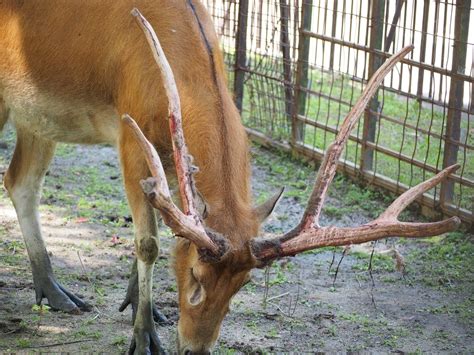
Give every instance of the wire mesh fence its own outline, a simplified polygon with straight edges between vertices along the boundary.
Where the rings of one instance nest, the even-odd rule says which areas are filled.
[[[415,44],[415,49],[387,78],[367,108],[364,116],[351,136],[340,166],[346,173],[398,194],[432,176],[445,167],[457,162],[462,167],[446,182],[424,195],[420,203],[449,215],[457,215],[469,223],[473,221],[474,186],[474,10],[470,0],[445,1],[435,0],[360,0],[348,1],[326,0],[205,0],[221,39],[229,74],[229,84],[245,124],[253,137],[315,159],[320,159],[334,138],[343,119],[357,100],[368,80],[387,57],[409,44]]]

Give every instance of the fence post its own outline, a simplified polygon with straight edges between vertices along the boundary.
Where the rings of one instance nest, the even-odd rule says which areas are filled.
[[[283,58],[283,67],[285,94],[285,111],[287,119],[291,120],[293,100],[291,65],[290,44],[289,35],[289,28],[288,24],[290,15],[289,9],[289,5],[286,0],[280,0],[280,16],[281,20],[280,39],[280,47],[282,52]]]
[[[373,169],[373,149],[367,146],[365,142],[374,142],[375,138],[377,121],[377,113],[379,109],[378,90],[369,103],[368,108],[365,113],[364,119],[361,156],[361,169],[364,171],[369,171]],[[385,5],[385,0],[373,0],[371,5],[370,36],[370,43],[369,45],[371,50],[381,50],[384,36],[384,28],[383,24]],[[370,52],[369,57],[368,78],[371,78],[376,71],[383,63],[383,58],[374,52]]]
[[[312,0],[302,0],[301,19],[301,25],[299,31],[298,58],[295,86],[295,92],[293,109],[292,130],[292,144],[294,145],[300,141],[304,141],[303,133],[304,131],[304,123],[298,120],[298,115],[304,115],[306,111],[307,94],[306,90],[308,86],[308,78],[309,64],[308,66],[310,43],[310,37],[304,34],[304,31],[311,31],[312,9]]]
[[[451,80],[446,129],[445,145],[443,161],[443,168],[456,163],[458,154],[459,146],[454,141],[459,142],[460,138],[461,124],[461,110],[463,107],[464,85],[464,80],[456,77],[452,75]],[[452,67],[452,74],[465,74],[466,59],[467,41],[469,28],[471,0],[456,0],[454,41]],[[454,193],[454,182],[448,179],[443,182],[441,186],[440,201],[442,205],[453,201]]]
[[[236,37],[235,59],[234,78],[234,92],[235,102],[239,112],[242,112],[244,89],[245,70],[246,66],[246,56],[247,34],[248,5],[248,0],[240,0],[239,2],[238,25]]]

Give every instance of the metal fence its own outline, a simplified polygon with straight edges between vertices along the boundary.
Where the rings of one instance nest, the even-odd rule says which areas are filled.
[[[435,0],[357,0],[351,1],[319,0],[205,0],[221,39],[229,74],[229,84],[250,135],[257,140],[315,159],[320,159],[333,139],[343,118],[357,100],[369,78],[390,54],[411,43],[415,45],[414,51],[388,76],[368,107],[356,130],[351,136],[340,166],[345,173],[398,194],[432,176],[443,168],[457,162],[462,166],[450,179],[427,193],[420,200],[421,204],[449,215],[457,215],[469,223],[473,221],[474,186],[474,10],[470,0],[445,1]]]

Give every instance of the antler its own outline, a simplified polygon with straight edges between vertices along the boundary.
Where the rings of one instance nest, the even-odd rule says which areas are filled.
[[[137,9],[133,9],[132,13],[145,35],[161,73],[163,84],[169,103],[169,125],[173,148],[173,153],[179,185],[181,200],[184,213],[176,206],[172,200],[168,184],[160,158],[154,147],[146,138],[135,121],[128,114],[122,115],[122,121],[130,127],[144,153],[152,177],[141,181],[142,189],[153,207],[159,210],[166,225],[172,230],[175,235],[188,239],[197,246],[202,260],[211,261],[217,261],[225,254],[228,248],[224,238],[215,232],[205,229],[195,205],[194,196],[196,195],[193,174],[197,168],[191,165],[191,159],[184,138],[181,115],[180,101],[175,80],[172,71],[153,28]]]
[[[410,203],[423,193],[436,185],[451,173],[458,169],[460,165],[455,165],[448,167],[432,178],[410,189],[396,199],[380,217],[369,223],[356,227],[349,228],[331,227],[319,227],[319,218],[328,188],[334,178],[338,162],[350,133],[373,95],[384,78],[399,61],[414,48],[410,45],[388,59],[377,71],[370,80],[360,98],[346,117],[335,140],[328,148],[318,173],[313,190],[301,221],[294,229],[280,236],[269,238],[252,240],[251,246],[254,256],[261,261],[265,262],[278,257],[294,255],[307,250],[329,246],[336,246],[352,244],[358,244],[391,236],[408,237],[424,237],[438,235],[455,229],[460,223],[459,218],[455,217],[439,222],[429,223],[410,223],[397,221],[398,216],[406,207]]]

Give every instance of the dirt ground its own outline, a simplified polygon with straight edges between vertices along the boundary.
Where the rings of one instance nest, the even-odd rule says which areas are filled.
[[[320,250],[281,260],[265,270],[254,270],[252,280],[233,300],[230,314],[226,317],[216,349],[218,353],[328,352],[355,351],[417,353],[472,353],[474,349],[473,328],[473,236],[464,231],[422,241],[392,240],[377,243],[371,274],[368,269],[372,245],[354,247],[346,251],[335,280],[335,271],[343,253],[342,248]],[[41,207],[43,232],[57,277],[63,285],[95,306],[93,311],[76,316],[36,307],[30,267],[14,211],[5,191],[0,188],[0,352],[83,352],[122,353],[127,350],[132,330],[130,309],[120,314],[118,308],[124,297],[130,267],[134,257],[130,216],[126,205],[115,150],[109,147],[97,146],[90,147],[61,145],[47,176]],[[265,232],[280,232],[295,224],[302,210],[314,172],[313,168],[262,148],[252,147],[254,199],[261,201],[283,183],[288,191],[270,221],[265,226]],[[386,207],[392,197],[370,189],[360,187],[342,177],[336,177],[325,210],[323,224],[353,225],[369,220]],[[170,352],[174,351],[178,315],[176,287],[173,274],[168,265],[174,238],[162,227],[160,258],[156,266],[154,296],[157,305],[171,322],[158,328],[159,335]],[[0,139],[0,181],[14,148],[14,134],[9,129]],[[405,273],[398,271],[391,256],[383,251],[395,249],[402,255],[406,263]],[[423,219],[412,210],[403,217],[408,220]]]

